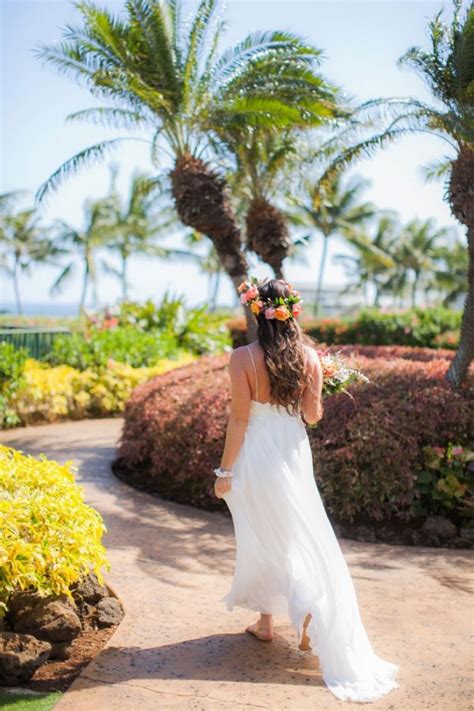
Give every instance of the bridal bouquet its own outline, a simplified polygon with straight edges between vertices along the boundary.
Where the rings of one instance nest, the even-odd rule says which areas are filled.
[[[339,351],[335,353],[330,353],[326,351],[317,350],[318,355],[321,363],[323,375],[323,386],[322,391],[323,397],[343,392],[352,397],[346,388],[353,383],[360,381],[363,382],[369,382],[368,377],[358,370],[349,367]]]

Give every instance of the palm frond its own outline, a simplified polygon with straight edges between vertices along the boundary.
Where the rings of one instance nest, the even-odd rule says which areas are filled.
[[[189,110],[190,97],[195,87],[195,81],[198,74],[199,64],[199,60],[203,52],[207,33],[209,30],[211,19],[217,6],[217,0],[201,0],[197,9],[195,17],[190,30],[188,42],[188,48],[184,62],[183,75],[183,104],[184,110]]]
[[[59,292],[72,275],[75,270],[75,266],[74,262],[72,262],[66,266],[55,280],[50,288],[50,294],[53,295]]]
[[[63,163],[39,188],[35,196],[37,201],[41,202],[47,194],[57,189],[61,183],[68,175],[77,173],[81,168],[86,166],[99,159],[104,159],[107,154],[120,142],[132,139],[118,138],[100,142],[81,151]]]
[[[421,167],[421,171],[424,178],[427,182],[435,182],[448,176],[452,167],[452,159],[445,157],[444,158],[436,160]]]
[[[96,107],[75,112],[70,114],[66,117],[66,121],[89,121],[92,123],[106,125],[118,128],[132,128],[138,125],[147,123],[147,119],[143,114],[125,109],[109,107]]]

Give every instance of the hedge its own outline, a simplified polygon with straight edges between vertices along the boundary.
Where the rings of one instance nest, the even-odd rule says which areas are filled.
[[[350,522],[360,519],[375,521],[393,518],[407,521],[412,519],[418,471],[424,467],[424,446],[446,447],[451,441],[460,446],[474,442],[474,373],[472,369],[464,386],[455,392],[443,379],[453,353],[427,349],[383,348],[348,346],[345,350],[348,358],[369,376],[371,383],[351,386],[352,399],[342,394],[329,398],[325,405],[325,416],[315,429],[308,429],[314,459],[316,480],[326,507],[335,520]],[[125,409],[125,421],[117,460],[113,468],[119,477],[137,487],[176,501],[207,509],[225,509],[225,505],[213,495],[213,468],[220,462],[229,408],[228,354],[215,357],[206,357],[191,365],[155,378],[135,390]]]
[[[136,386],[159,374],[188,363],[195,358],[190,354],[183,353],[174,360],[164,359],[154,366],[137,368],[110,359],[106,367],[81,371],[67,365],[50,366],[32,359],[25,360],[22,382],[9,402],[10,410],[15,413],[16,422],[23,425],[57,421],[67,419],[78,419],[109,416],[123,411],[127,400]]]
[[[306,333],[316,340],[332,344],[389,345],[457,349],[462,313],[441,307],[407,309],[387,312],[372,308],[362,308],[356,317],[312,319],[304,318],[301,322]],[[232,319],[228,324],[234,347],[242,345],[246,342],[245,323],[244,319]]]

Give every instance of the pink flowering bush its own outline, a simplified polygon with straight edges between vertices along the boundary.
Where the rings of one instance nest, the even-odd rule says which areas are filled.
[[[371,382],[353,384],[348,388],[354,399],[340,393],[325,400],[325,416],[316,428],[308,430],[314,458],[316,480],[326,507],[334,520],[344,522],[393,519],[409,521],[418,515],[414,509],[417,474],[424,467],[424,447],[445,447],[451,441],[462,447],[473,441],[474,371],[459,391],[454,391],[443,379],[453,353],[401,347],[346,347],[345,353],[353,366],[365,372]],[[126,407],[124,427],[117,461],[113,467],[118,476],[135,486],[179,502],[202,508],[225,510],[225,503],[213,496],[214,475],[211,470],[220,463],[228,414],[229,383],[227,369],[228,359],[226,355],[204,357],[190,365],[160,376],[136,388]]]

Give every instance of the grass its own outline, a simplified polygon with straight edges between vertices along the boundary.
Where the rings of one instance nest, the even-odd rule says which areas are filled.
[[[29,692],[19,689],[13,689],[8,691],[0,691],[0,708],[4,711],[51,711],[62,695],[62,692],[45,693]]]

